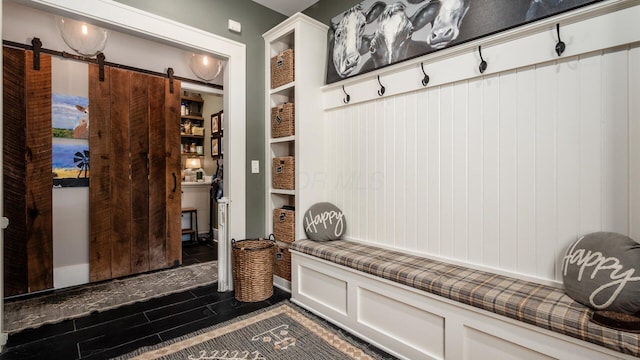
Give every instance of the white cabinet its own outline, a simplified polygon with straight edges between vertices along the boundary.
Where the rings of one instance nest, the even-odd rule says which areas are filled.
[[[326,65],[327,26],[301,13],[297,13],[264,34],[265,44],[265,78],[266,96],[264,113],[265,117],[265,165],[266,207],[265,212],[266,234],[273,233],[273,210],[286,205],[295,206],[295,239],[306,238],[302,223],[302,215],[313,204],[322,200],[324,189],[323,177],[325,162],[323,147],[324,139],[323,111],[321,107],[321,88],[324,84],[324,77]],[[295,134],[291,136],[271,138],[271,109],[286,102],[295,103]],[[288,49],[294,49],[294,81],[272,89],[271,84],[271,58]],[[285,156],[295,156],[295,190],[274,189],[272,185],[272,158]],[[276,285],[280,279],[285,287],[291,286],[286,280],[276,277]]]

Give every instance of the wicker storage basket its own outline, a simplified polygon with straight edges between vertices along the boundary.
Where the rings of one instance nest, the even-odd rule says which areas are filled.
[[[292,156],[287,156],[283,157],[276,157],[272,159],[272,182],[273,188],[277,189],[294,190],[295,188],[295,158]]]
[[[295,134],[295,126],[294,103],[285,103],[271,109],[271,134],[272,138],[276,138],[281,137],[290,136]]]
[[[274,274],[284,279],[291,281],[291,255],[288,247],[277,245],[273,247],[274,259]]]
[[[276,240],[287,243],[292,243],[295,239],[295,211],[286,209],[273,209],[273,234]]]
[[[191,127],[191,131],[193,135],[202,136],[204,135],[204,127]]]
[[[265,300],[273,295],[273,280],[274,258],[273,253],[274,241],[262,239],[249,239],[238,241],[232,240],[233,268],[233,278],[235,290],[235,297],[238,301],[247,302],[256,302]]]
[[[294,49],[288,49],[271,58],[270,62],[271,72],[271,87],[272,89],[294,81]]]

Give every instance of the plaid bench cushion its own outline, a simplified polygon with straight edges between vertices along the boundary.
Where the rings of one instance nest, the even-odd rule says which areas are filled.
[[[589,321],[592,311],[564,294],[562,289],[450,264],[356,242],[343,240],[326,242],[317,242],[309,240],[299,240],[290,245],[291,249],[392,281],[517,320],[634,356],[640,356],[640,334],[620,331],[598,325]]]

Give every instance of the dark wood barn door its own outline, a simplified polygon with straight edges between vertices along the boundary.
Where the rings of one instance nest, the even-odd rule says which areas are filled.
[[[52,163],[52,133],[51,56],[40,54],[40,70],[33,70],[33,52],[3,47],[3,152],[4,214],[9,220],[9,225],[4,234],[4,296],[11,296],[53,288],[52,186],[53,182],[51,169]]]
[[[104,81],[99,81],[97,65],[90,65],[89,81],[91,170],[90,193],[90,281],[97,281],[169,267],[181,263],[180,211],[181,207],[179,125],[180,83],[174,81],[172,94],[168,79],[108,67],[104,68]]]

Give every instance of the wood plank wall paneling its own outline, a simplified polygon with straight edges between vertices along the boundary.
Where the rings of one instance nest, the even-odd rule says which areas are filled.
[[[24,238],[26,231],[26,203],[24,199],[26,193],[25,160],[24,150],[26,146],[25,121],[26,106],[25,95],[25,58],[24,51],[3,47],[3,130],[4,134],[3,145],[3,178],[4,190],[3,207],[4,215],[10,220],[10,225],[4,232],[4,292],[6,297],[27,292],[28,279],[27,272],[26,242]]]
[[[111,267],[112,254],[111,249],[111,180],[110,176],[111,148],[111,103],[110,99],[111,67],[104,67],[104,81],[99,81],[98,74],[98,65],[89,64],[89,96],[91,109],[89,113],[90,121],[90,156],[91,172],[95,175],[91,177],[89,198],[90,208],[90,242],[89,246],[90,264],[90,282],[98,281],[112,278]]]
[[[174,266],[181,263],[181,202],[180,173],[181,163],[179,127],[180,83],[174,81],[174,92],[170,94],[168,79],[105,67],[105,82],[98,81],[98,66],[90,65],[90,101],[95,110],[90,113],[94,122],[90,130],[90,141],[92,161],[92,180],[90,186],[90,267],[91,281],[97,281]]]
[[[137,73],[130,73],[129,107],[129,145],[131,161],[131,247],[131,273],[137,273],[149,271],[149,254],[150,250],[149,241],[149,225],[150,221],[149,216],[150,200],[149,195],[149,122],[148,75]]]
[[[40,56],[40,70],[33,70],[33,54],[29,51],[3,48],[4,62],[3,67],[3,112],[4,142],[3,149],[4,213],[9,219],[10,225],[5,231],[4,252],[5,296],[9,296],[53,288],[52,199],[52,183],[51,168],[52,152],[51,101],[51,57],[44,54]]]
[[[112,159],[110,168],[111,188],[111,235],[112,257],[111,261],[112,277],[119,277],[132,274],[131,257],[132,214],[131,205],[131,172],[129,146],[130,142],[129,130],[130,124],[130,106],[129,102],[130,90],[130,75],[129,71],[111,68],[111,140],[110,159]]]
[[[53,179],[51,170],[52,158],[52,81],[51,56],[44,54],[40,54],[40,70],[33,70],[33,52],[26,51],[26,126],[26,178],[27,190],[26,194],[27,212],[27,247],[29,286],[28,291],[33,292],[53,288],[53,214],[52,195]]]
[[[332,153],[328,156],[326,197],[343,209],[347,215],[349,238],[480,265],[550,281],[561,281],[560,263],[568,244],[584,233],[603,230],[638,235],[640,224],[631,216],[638,211],[638,190],[630,182],[639,177],[638,155],[630,153],[639,136],[637,100],[640,96],[640,88],[631,85],[640,66],[638,45],[591,53],[449,84],[326,111],[326,146]]]
[[[166,168],[165,172],[166,180],[166,214],[167,218],[166,222],[167,226],[166,239],[167,243],[166,258],[168,266],[172,266],[182,264],[181,220],[181,176],[180,172],[181,166],[180,141],[179,128],[180,117],[179,117],[181,85],[179,81],[173,81],[174,93],[170,92],[169,80],[165,78],[165,118],[164,118],[166,137],[165,151],[166,157]]]
[[[151,77],[149,81],[149,120],[148,124],[149,144],[149,204],[155,204],[149,208],[149,266],[150,270],[165,268],[167,264],[166,254],[167,232],[166,205],[167,201],[165,194],[167,186],[165,146],[166,140],[164,120],[165,116],[164,96],[165,92],[165,80],[158,77]]]

